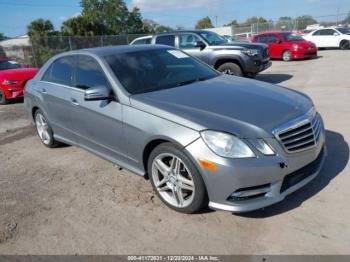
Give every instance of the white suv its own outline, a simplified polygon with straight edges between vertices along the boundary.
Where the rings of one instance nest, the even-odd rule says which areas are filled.
[[[350,47],[350,28],[344,28],[325,28],[316,30],[304,36],[303,37],[307,40],[312,42],[315,43],[318,48],[324,48],[333,47],[344,49],[349,49]]]

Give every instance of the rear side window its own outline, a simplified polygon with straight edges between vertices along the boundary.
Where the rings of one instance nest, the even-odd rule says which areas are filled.
[[[141,39],[137,40],[132,44],[134,45],[149,44],[151,44],[151,38],[147,38],[145,39]]]
[[[76,82],[75,87],[85,90],[92,87],[102,86],[105,87],[109,87],[108,81],[102,69],[96,60],[92,57],[85,55],[80,55],[78,56],[77,57],[77,64],[75,76],[75,80]]]
[[[169,46],[175,47],[175,35],[167,35],[163,36],[158,36],[156,39],[156,44],[168,45]]]
[[[51,73],[50,82],[61,84],[69,86],[73,86],[73,71],[75,60],[73,56],[66,56],[68,57],[64,57],[60,58],[53,62],[51,66],[48,71],[49,71],[51,67]]]

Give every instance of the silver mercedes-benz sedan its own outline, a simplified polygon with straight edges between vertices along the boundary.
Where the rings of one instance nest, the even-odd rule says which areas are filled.
[[[322,166],[326,154],[324,125],[310,98],[301,93],[285,88],[253,80],[221,74],[199,61],[178,50],[164,46],[133,46],[109,47],[75,51],[61,54],[50,59],[26,86],[25,105],[41,140],[48,147],[55,147],[61,143],[78,146],[150,180],[156,193],[165,204],[179,212],[188,213],[197,212],[209,204],[211,208],[237,212],[245,212],[261,208],[278,202],[316,177]]]

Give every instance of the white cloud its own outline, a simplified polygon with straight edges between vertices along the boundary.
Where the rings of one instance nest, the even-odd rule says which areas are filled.
[[[63,22],[63,21],[67,20],[67,17],[63,16],[61,16],[60,15],[59,20]]]
[[[210,7],[216,6],[221,2],[218,0],[165,0],[161,1],[157,0],[132,0],[131,5],[133,7],[138,7],[143,11],[152,11],[165,10],[182,9]]]

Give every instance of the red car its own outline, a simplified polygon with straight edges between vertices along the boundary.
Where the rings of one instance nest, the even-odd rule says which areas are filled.
[[[24,88],[27,81],[31,79],[35,76],[39,69],[37,68],[26,68],[16,62],[4,59],[0,61],[0,104],[7,104],[8,100],[20,97],[23,97],[24,92]]]
[[[269,46],[270,57],[276,59],[283,59],[284,61],[288,61],[307,58],[312,58],[317,56],[317,48],[315,44],[311,42],[307,41],[300,36],[291,32],[267,32],[256,35],[252,38],[252,42],[263,43]]]

